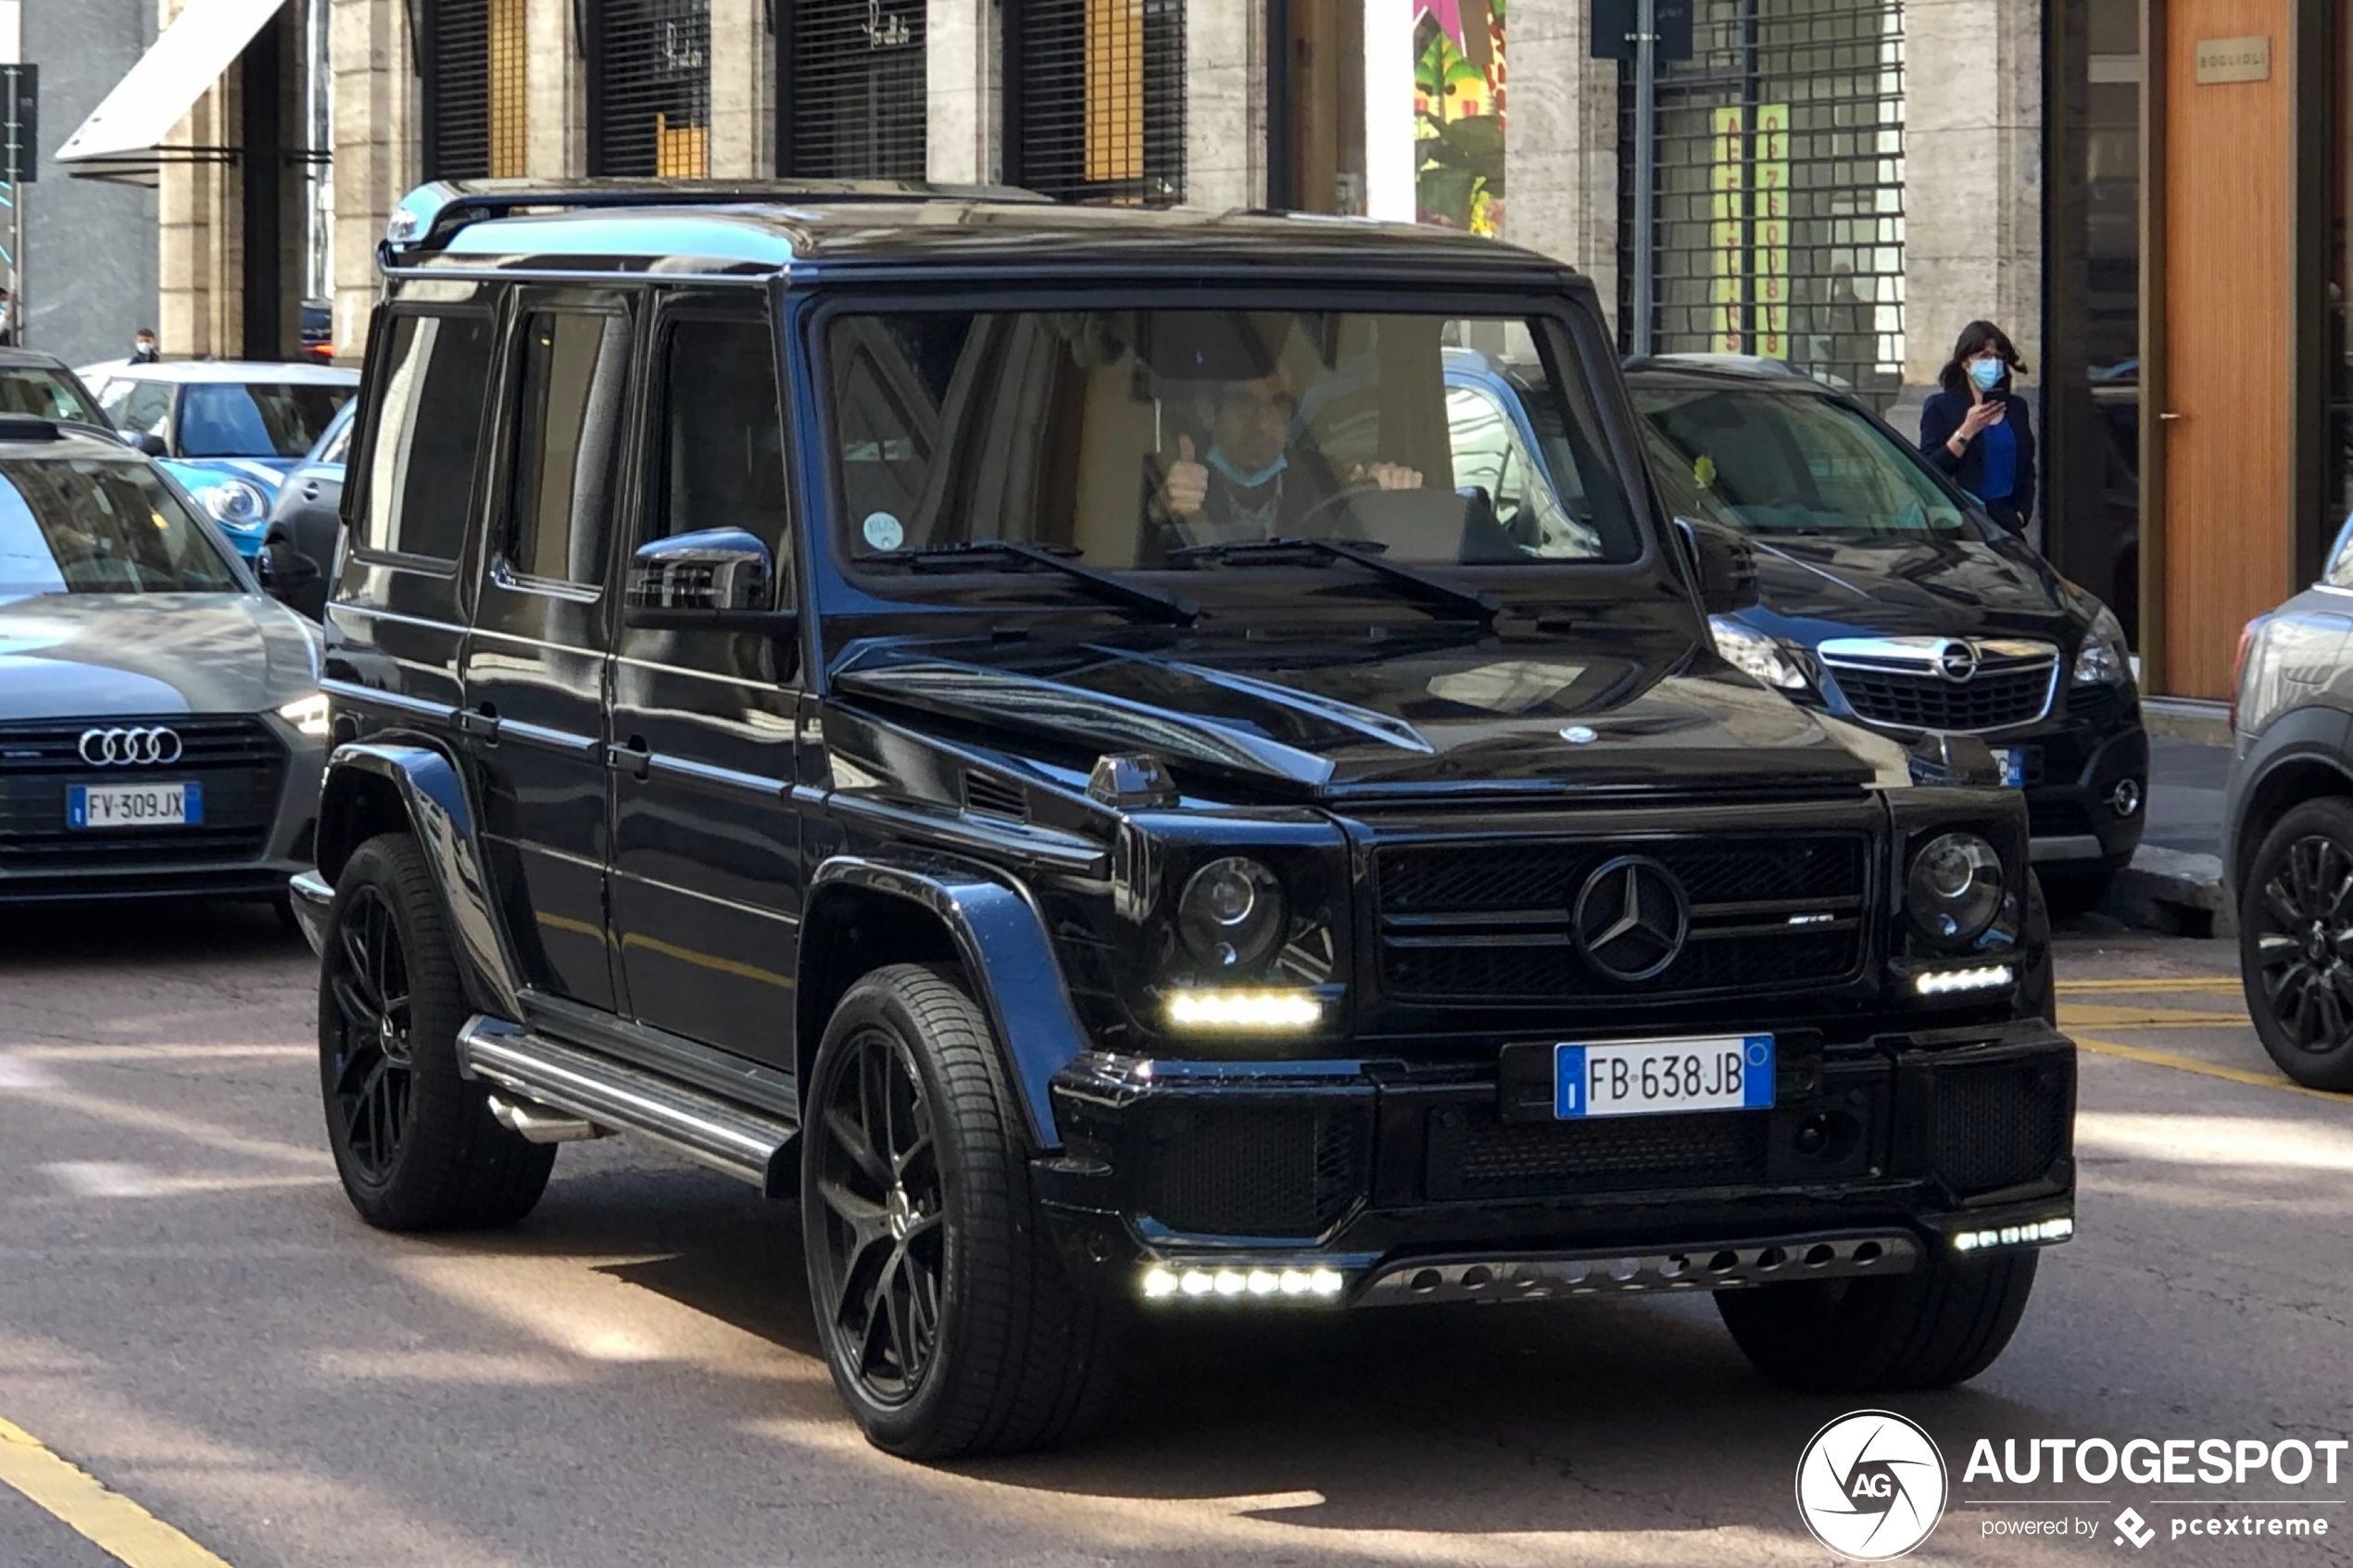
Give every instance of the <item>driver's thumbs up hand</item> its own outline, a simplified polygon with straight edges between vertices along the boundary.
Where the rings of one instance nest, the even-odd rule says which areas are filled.
[[[1179,435],[1176,458],[1164,464],[1164,475],[1161,491],[1162,500],[1170,513],[1179,517],[1197,517],[1205,507],[1209,478],[1208,468],[1197,459],[1190,436]]]

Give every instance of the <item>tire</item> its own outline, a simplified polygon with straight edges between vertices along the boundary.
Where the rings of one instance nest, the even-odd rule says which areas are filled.
[[[2242,981],[2251,1020],[2268,1054],[2284,1073],[2300,1085],[2331,1091],[2353,1090],[2353,899],[2334,894],[2353,872],[2353,801],[2331,797],[2306,802],[2289,810],[2265,835],[2241,887],[2239,910]]]
[[[860,979],[837,1007],[815,1056],[801,1141],[803,1234],[818,1335],[838,1392],[872,1444],[901,1458],[933,1460],[1050,1448],[1077,1436],[1101,1413],[1112,1385],[1118,1329],[1115,1307],[1079,1291],[1065,1273],[1037,1212],[1028,1180],[1026,1135],[987,1018],[952,970],[895,964]]]
[[[384,834],[361,844],[345,865],[326,922],[321,968],[319,1039],[322,1101],[331,1146],[346,1196],[369,1224],[393,1231],[477,1229],[511,1225],[533,1210],[548,1180],[556,1148],[531,1143],[494,1121],[484,1088],[459,1076],[455,1037],[471,1014],[434,882],[416,841],[405,834]]]
[[[2007,1346],[2031,1294],[2039,1258],[2031,1252],[1931,1259],[1910,1275],[1793,1283],[1718,1293],[1717,1306],[1735,1342],[1759,1373],[1776,1383],[1805,1391],[1847,1393],[1931,1389],[1966,1382],[1988,1368]]]

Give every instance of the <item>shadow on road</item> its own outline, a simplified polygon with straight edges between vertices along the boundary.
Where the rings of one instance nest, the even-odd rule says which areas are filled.
[[[308,955],[302,936],[267,903],[210,900],[144,899],[0,907],[0,962],[9,966],[67,966],[99,961],[118,962],[133,954],[142,964],[195,960],[228,961]]]

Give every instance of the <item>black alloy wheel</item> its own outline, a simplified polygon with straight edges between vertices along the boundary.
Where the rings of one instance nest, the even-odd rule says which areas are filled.
[[[377,887],[364,884],[352,888],[337,935],[325,959],[327,990],[335,1009],[324,1064],[330,1100],[339,1112],[354,1173],[365,1183],[381,1185],[392,1175],[408,1125],[413,1060],[408,959],[388,902]]]
[[[945,1202],[929,1103],[912,1056],[896,1034],[874,1026],[856,1033],[834,1059],[815,1103],[822,1107],[816,1196],[824,1210],[819,1309],[826,1314],[862,1391],[878,1405],[901,1406],[919,1390],[939,1343],[945,1302]]]
[[[2241,954],[2244,986],[2256,1030],[2279,1068],[2298,1083],[2327,1089],[2353,1089],[2353,802],[2323,798],[2291,809],[2270,832],[2251,863],[2241,894]]]

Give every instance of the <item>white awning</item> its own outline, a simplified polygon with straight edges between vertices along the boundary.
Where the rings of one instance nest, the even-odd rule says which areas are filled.
[[[166,140],[202,95],[215,84],[285,0],[189,0],[185,8],[58,151],[56,160],[78,176],[154,183],[158,168],[168,162],[224,161],[232,150],[221,146],[166,146]]]

